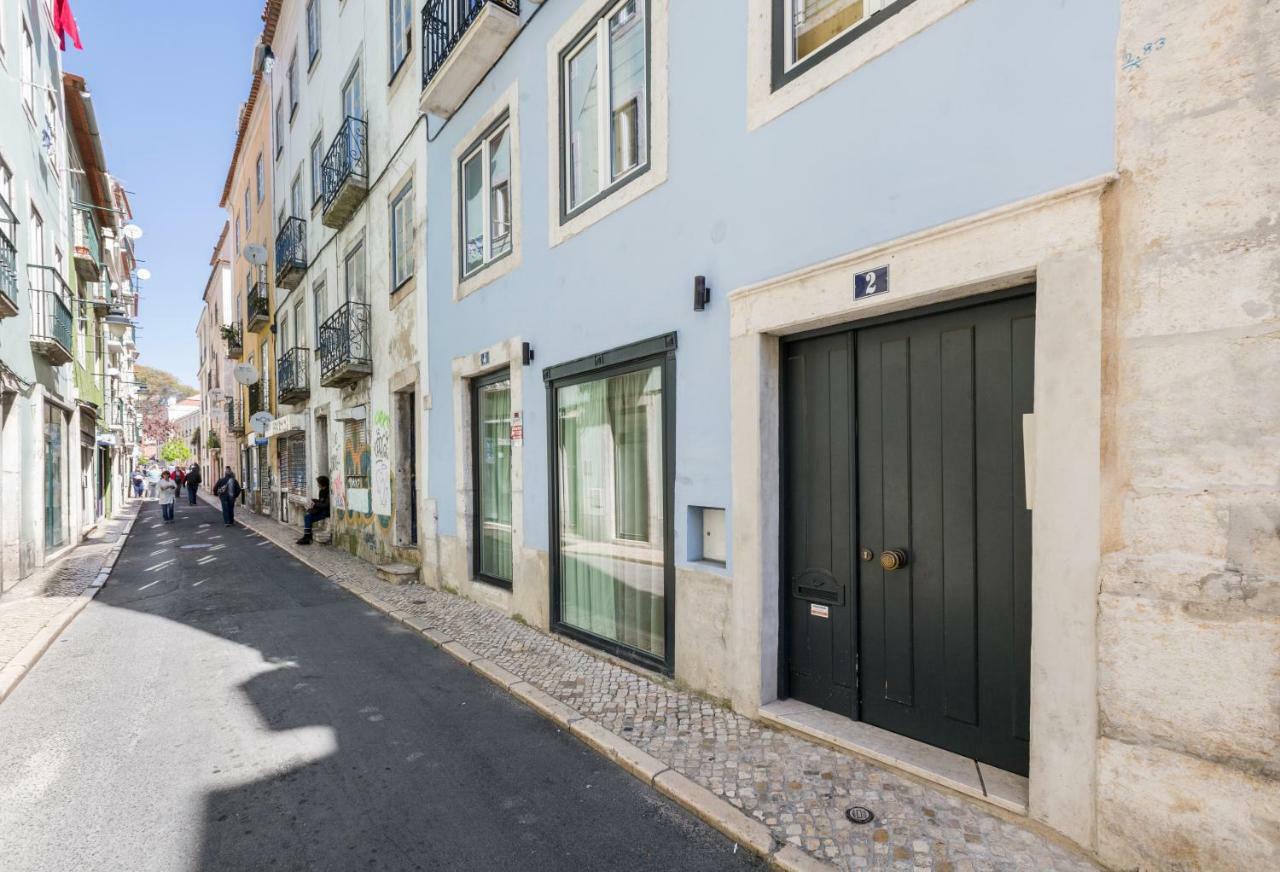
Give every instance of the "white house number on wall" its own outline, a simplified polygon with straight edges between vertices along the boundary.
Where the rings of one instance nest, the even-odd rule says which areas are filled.
[[[889,292],[889,268],[887,265],[867,271],[855,273],[855,300],[876,295],[882,295]]]

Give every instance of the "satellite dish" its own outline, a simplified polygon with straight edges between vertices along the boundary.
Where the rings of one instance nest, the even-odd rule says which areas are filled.
[[[142,237],[143,233],[142,229],[135,224],[130,223],[123,227],[123,232],[126,237],[132,240],[136,240]]]
[[[252,428],[256,433],[265,434],[268,427],[274,420],[274,416],[270,413],[266,411],[259,411],[250,416],[249,422]],[[257,444],[264,444],[260,442]]]
[[[142,269],[137,270],[137,277],[143,281],[147,281],[151,279],[152,275],[149,269],[145,268],[140,268]]]
[[[233,376],[238,383],[244,385],[251,385],[256,384],[259,380],[260,376],[256,367],[248,363],[241,363],[236,366],[233,371]]]
[[[216,403],[222,401],[224,397],[222,390],[219,388],[214,388],[209,391],[209,397],[212,402]]]
[[[266,264],[268,255],[266,247],[259,244],[251,244],[244,247],[245,258],[252,264],[258,266],[262,266]]]

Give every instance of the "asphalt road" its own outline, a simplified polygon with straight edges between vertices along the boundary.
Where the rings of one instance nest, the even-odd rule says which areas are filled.
[[[479,676],[242,527],[225,528],[214,508],[178,505],[178,523],[161,526],[158,506],[147,504],[104,591],[77,618],[0,709],[0,866],[5,872],[235,870],[709,870],[761,868],[755,859]]]

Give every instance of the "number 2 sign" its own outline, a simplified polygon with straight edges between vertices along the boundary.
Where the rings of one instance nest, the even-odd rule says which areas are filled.
[[[883,266],[871,270],[855,273],[855,300],[876,295],[882,295],[889,292],[889,266]]]

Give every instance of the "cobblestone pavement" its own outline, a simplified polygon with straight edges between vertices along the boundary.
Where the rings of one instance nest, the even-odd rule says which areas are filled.
[[[419,585],[397,586],[381,581],[370,564],[326,546],[295,546],[296,529],[246,512],[236,518],[337,581],[355,585],[389,611],[414,616],[599,723],[769,826],[777,840],[794,844],[841,869],[927,869],[949,872],[988,870],[1095,870],[1100,868],[1082,854],[1033,829],[988,811],[980,804],[923,785],[872,763],[770,728],[691,693],[679,691],[461,597]],[[845,810],[854,804],[872,809],[877,818],[868,826],[847,822]]]
[[[110,550],[138,511],[139,503],[130,503],[119,517],[106,520],[80,544],[50,566],[42,568],[17,584],[0,598],[0,670],[6,665],[50,622],[89,587],[100,570]]]

